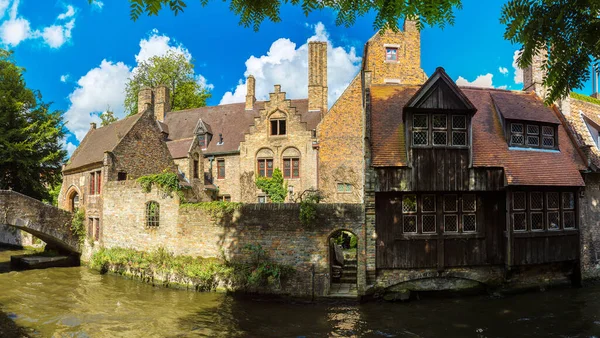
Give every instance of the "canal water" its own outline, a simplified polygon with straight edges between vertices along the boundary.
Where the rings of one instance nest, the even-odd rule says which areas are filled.
[[[600,287],[554,290],[502,297],[485,296],[443,299],[430,299],[405,303],[370,302],[365,304],[333,303],[276,302],[246,297],[242,298],[212,293],[200,293],[156,287],[112,275],[103,275],[84,267],[21,271],[10,271],[8,263],[11,255],[25,253],[20,251],[0,250],[0,309],[35,336],[44,337],[479,337],[600,337]]]

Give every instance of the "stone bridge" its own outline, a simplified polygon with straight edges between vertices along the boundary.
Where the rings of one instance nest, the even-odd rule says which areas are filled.
[[[50,246],[62,251],[80,254],[81,250],[78,238],[71,232],[71,222],[73,214],[64,210],[49,205],[35,199],[13,191],[0,190],[0,224],[11,226],[29,233],[39,238],[45,242]]]

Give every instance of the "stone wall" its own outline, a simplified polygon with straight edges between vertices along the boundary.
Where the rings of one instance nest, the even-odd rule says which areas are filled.
[[[586,186],[584,192],[583,197],[579,199],[580,205],[579,225],[580,229],[581,265],[582,276],[584,279],[591,278],[600,278],[600,174],[594,173],[589,173],[584,175]]]
[[[241,191],[242,185],[247,185],[246,183],[242,184],[243,179],[240,175],[240,156],[236,153],[231,155],[216,156],[204,159],[204,171],[208,173],[213,179],[213,183],[218,189],[218,195],[221,197],[228,194],[231,198],[231,201],[236,202],[241,202]],[[218,178],[218,171],[217,162],[219,160],[225,160],[225,178],[221,179]],[[254,199],[250,202],[257,202]],[[211,159],[212,161],[212,167],[211,164]]]
[[[109,182],[105,191],[103,243],[105,247],[124,247],[147,251],[163,247],[175,254],[206,257],[220,257],[224,255],[229,259],[247,259],[249,254],[244,248],[248,244],[259,244],[265,249],[268,256],[277,262],[295,267],[297,272],[290,283],[281,292],[301,296],[312,296],[313,288],[316,296],[328,294],[329,284],[329,260],[328,237],[337,230],[344,229],[354,232],[359,237],[358,246],[358,279],[359,291],[364,292],[364,244],[363,209],[361,204],[329,204],[318,205],[317,211],[318,217],[314,225],[304,226],[299,219],[299,204],[248,204],[224,219],[214,218],[208,213],[197,207],[179,207],[178,197],[169,197],[154,189],[149,193],[143,193],[140,187],[132,182]],[[148,228],[145,224],[145,204],[151,200],[160,203],[160,225],[156,228]]]
[[[0,224],[0,244],[4,244],[24,247],[27,246],[35,246],[40,245],[44,242],[38,241],[37,242],[35,237],[28,233],[20,230],[14,227]]]

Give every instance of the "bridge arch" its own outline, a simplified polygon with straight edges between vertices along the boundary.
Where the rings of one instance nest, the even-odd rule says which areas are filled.
[[[80,254],[81,250],[80,246],[79,239],[71,230],[72,213],[44,203],[35,199],[13,191],[0,190],[0,224],[11,226],[29,233],[39,238],[48,244],[62,251]]]

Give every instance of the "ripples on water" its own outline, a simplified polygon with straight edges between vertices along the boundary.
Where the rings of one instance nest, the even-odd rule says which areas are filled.
[[[276,302],[246,298],[236,298],[222,294],[189,292],[155,287],[112,275],[101,275],[84,267],[23,271],[9,271],[0,264],[0,303],[4,312],[8,313],[21,325],[35,330],[35,334],[41,337],[326,337],[330,336],[347,337],[353,336],[368,337],[591,337],[600,336],[600,287],[559,290],[500,298],[480,297],[429,300],[407,303],[393,303],[372,302],[364,304],[324,303],[313,304]],[[0,262],[9,260],[10,256],[23,251],[2,251],[0,255]]]

